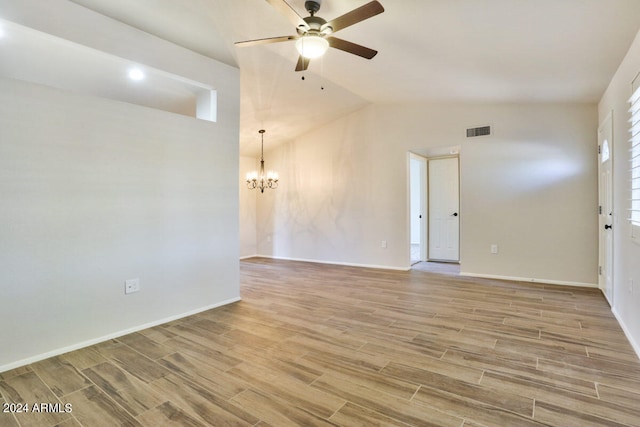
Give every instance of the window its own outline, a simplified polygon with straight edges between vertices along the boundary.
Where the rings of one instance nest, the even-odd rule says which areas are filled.
[[[631,115],[630,126],[630,132],[631,136],[630,143],[630,189],[630,219],[633,238],[640,239],[640,77],[635,78],[633,88],[633,94],[629,101],[631,105],[630,111]]]
[[[605,139],[602,145],[601,151],[602,149],[601,158],[601,163],[604,163],[610,159],[610,152],[608,140]]]

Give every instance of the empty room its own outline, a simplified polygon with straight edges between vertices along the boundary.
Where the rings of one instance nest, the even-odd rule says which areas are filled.
[[[0,0],[0,426],[458,426],[640,426],[640,1],[627,0]]]

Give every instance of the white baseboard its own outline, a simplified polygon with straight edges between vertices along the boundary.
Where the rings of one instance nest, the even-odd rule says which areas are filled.
[[[366,268],[379,269],[393,270],[402,271],[408,271],[412,268],[410,266],[406,267],[395,267],[384,265],[363,264],[353,263],[340,262],[336,261],[328,261],[311,259],[297,258],[283,257],[279,257],[268,255],[255,255],[255,257],[266,258],[280,260],[294,261],[314,263],[346,266]]]
[[[615,308],[612,308],[612,312],[621,327],[633,349],[638,357],[640,358],[640,345],[634,340],[633,336],[624,323],[622,318],[616,310]]]
[[[238,259],[242,260],[256,257],[260,257],[260,255],[254,254],[255,255],[242,256]]]
[[[109,334],[96,338],[88,340],[40,354],[4,365],[0,366],[0,373],[24,366],[52,357],[83,348],[132,333],[176,320],[185,317],[215,308],[236,302],[242,299],[238,297],[207,306],[199,308],[180,314],[172,316],[152,322],[130,328]]]
[[[464,272],[460,272],[460,276],[474,277],[481,278],[515,281],[534,283],[548,284],[568,286],[582,287],[591,288],[598,288],[598,284],[580,282],[562,281],[546,279],[530,278],[509,276],[505,276],[484,274]]]

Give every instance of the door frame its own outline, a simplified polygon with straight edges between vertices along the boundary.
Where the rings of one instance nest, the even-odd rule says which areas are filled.
[[[614,225],[613,183],[614,159],[613,110],[611,110],[598,126],[598,152],[597,156],[598,168],[598,249],[599,253],[598,262],[598,286],[601,291],[610,305],[613,306],[614,298],[614,288],[613,284],[614,268],[614,229],[605,230],[605,225]],[[605,139],[608,143],[609,149],[609,165],[611,173],[608,182],[608,186],[609,201],[611,212],[607,213],[605,197],[603,190],[602,173],[602,163],[601,159],[602,153],[602,144]],[[607,282],[609,282],[610,294],[607,290]],[[608,129],[607,135],[602,135],[606,130],[607,125]]]

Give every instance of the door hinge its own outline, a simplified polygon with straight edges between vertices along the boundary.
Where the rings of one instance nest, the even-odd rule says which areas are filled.
[[[599,206],[599,215],[602,215],[602,206]]]
[[[602,146],[598,145],[598,154],[601,154],[601,147]]]
[[[599,275],[602,275],[602,266],[599,266],[598,272],[599,270]]]

